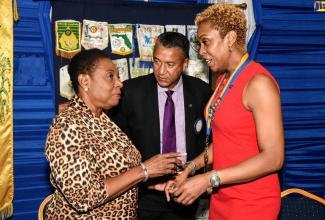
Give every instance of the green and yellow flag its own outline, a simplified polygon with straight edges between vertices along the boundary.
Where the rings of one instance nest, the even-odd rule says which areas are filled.
[[[69,20],[61,20],[55,22],[56,40],[56,53],[57,55],[65,58],[72,59],[72,57],[81,51],[81,46],[80,42],[81,34],[81,24],[79,21]]]
[[[15,13],[15,19],[18,20],[17,9],[17,4],[13,8],[12,0],[0,0],[0,34],[1,38],[0,51],[0,219],[4,219],[12,216],[13,212],[13,204],[12,204],[14,193],[13,164],[13,87],[13,9]]]

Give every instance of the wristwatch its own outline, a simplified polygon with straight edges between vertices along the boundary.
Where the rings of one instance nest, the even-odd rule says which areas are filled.
[[[212,187],[218,187],[220,183],[220,176],[219,178],[218,174],[216,170],[212,170],[212,174],[210,180],[210,184],[211,182]]]

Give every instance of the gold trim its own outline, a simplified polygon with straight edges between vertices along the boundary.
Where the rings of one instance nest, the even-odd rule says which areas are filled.
[[[19,19],[18,9],[17,0],[14,0],[14,4],[13,17],[15,22],[17,22]]]
[[[320,197],[317,196],[304,190],[296,188],[291,188],[293,189],[288,189],[284,191],[281,192],[281,197],[284,197],[288,195],[289,194],[293,193],[297,193],[305,196],[315,200],[325,205],[325,200]]]
[[[38,220],[43,220],[43,214],[44,208],[47,204],[53,197],[53,194],[52,194],[48,196],[42,201],[42,203],[40,205],[38,212]]]
[[[241,3],[243,4],[232,4],[236,7],[242,9],[246,9],[247,8],[247,4],[245,3]]]

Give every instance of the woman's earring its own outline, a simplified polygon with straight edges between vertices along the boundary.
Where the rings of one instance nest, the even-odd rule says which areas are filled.
[[[84,88],[84,91],[87,92],[88,90],[88,88]]]
[[[229,45],[229,52],[232,52],[233,50],[231,45]]]

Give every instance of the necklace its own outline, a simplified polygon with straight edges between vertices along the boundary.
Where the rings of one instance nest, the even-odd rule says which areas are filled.
[[[231,88],[234,82],[243,69],[246,67],[250,60],[248,53],[245,53],[240,62],[233,73],[226,82],[226,77],[225,77],[227,73],[224,74],[222,79],[220,81],[217,88],[211,97],[207,104],[206,111],[205,109],[206,121],[206,145],[204,151],[204,155],[205,171],[207,171],[208,155],[209,135],[210,137],[211,132],[212,122],[213,122],[215,113],[221,102],[227,93],[229,89],[230,88]]]
[[[221,102],[222,98],[221,96],[221,92],[224,90],[227,79],[226,77],[227,73],[225,73],[220,81],[216,90],[215,94],[213,95],[212,102],[209,107],[208,110],[208,120],[212,122],[212,121],[214,117],[215,112],[217,108]],[[215,98],[218,97],[217,99]]]

